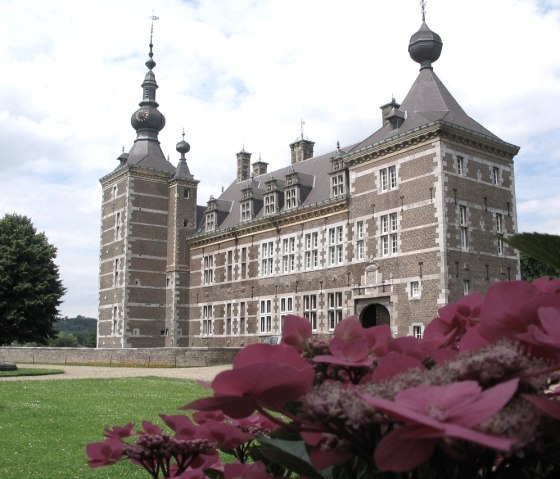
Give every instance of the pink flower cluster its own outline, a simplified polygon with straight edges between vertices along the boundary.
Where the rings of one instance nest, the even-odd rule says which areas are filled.
[[[194,410],[194,423],[185,416],[160,416],[175,435],[167,435],[158,427],[146,422],[131,443],[133,424],[105,430],[106,441],[88,445],[89,465],[95,467],[129,459],[147,469],[153,477],[199,478],[208,477],[263,479],[297,474],[301,477],[323,477],[322,472],[331,466],[330,477],[395,477],[414,469],[416,477],[506,477],[504,471],[518,470],[529,476],[560,477],[560,451],[557,439],[560,429],[560,402],[556,388],[560,366],[560,280],[539,279],[531,284],[520,281],[493,284],[485,297],[477,292],[440,309],[436,318],[428,325],[423,338],[393,337],[387,325],[363,328],[355,316],[340,321],[330,342],[314,339],[308,319],[287,316],[280,345],[256,344],[245,347],[236,357],[232,369],[219,374],[210,385],[214,395],[188,403],[183,409]],[[221,465],[217,451],[227,451],[237,462]]]

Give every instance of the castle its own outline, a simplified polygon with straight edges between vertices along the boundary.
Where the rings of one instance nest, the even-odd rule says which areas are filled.
[[[492,282],[519,278],[519,256],[502,239],[517,231],[513,158],[520,148],[505,142],[468,116],[434,72],[433,64],[440,56],[443,41],[424,22],[410,40],[409,53],[421,70],[401,104],[393,100],[381,107],[381,127],[356,145],[340,146],[330,153],[314,157],[314,143],[302,135],[290,144],[291,163],[271,172],[264,161],[251,162],[251,154],[242,149],[236,156],[237,176],[218,198],[211,197],[204,207],[197,204],[198,181],[188,168],[186,155],[191,147],[184,139],[176,145],[181,158],[175,167],[163,155],[157,136],[166,123],[158,108],[151,41],[142,99],[130,122],[138,134],[131,149],[119,157],[119,167],[101,179],[102,191],[98,346],[107,348],[241,346],[280,334],[285,315],[296,314],[308,318],[316,336],[327,337],[341,319],[354,314],[364,327],[387,323],[395,334],[421,336],[426,325],[442,306],[474,291],[485,291]]]

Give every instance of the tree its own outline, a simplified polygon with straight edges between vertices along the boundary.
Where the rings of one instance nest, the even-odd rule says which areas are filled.
[[[521,278],[525,281],[531,282],[534,280],[547,275],[550,278],[557,278],[560,274],[556,269],[522,252],[520,254]]]
[[[49,243],[44,233],[38,233],[28,217],[15,214],[6,214],[0,221],[0,345],[16,342],[35,342],[43,344],[56,335],[53,325],[58,315],[58,307],[65,290],[59,277],[58,267],[54,262],[57,249]]]
[[[49,341],[49,346],[56,347],[78,347],[79,345],[78,340],[74,334],[63,332],[59,332],[55,338]]]

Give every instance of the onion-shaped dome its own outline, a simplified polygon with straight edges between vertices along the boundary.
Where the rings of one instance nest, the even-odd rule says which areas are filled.
[[[410,55],[413,60],[421,65],[421,69],[428,68],[432,68],[432,63],[438,59],[441,53],[443,43],[439,35],[431,30],[424,21],[419,30],[411,36],[408,49]]]

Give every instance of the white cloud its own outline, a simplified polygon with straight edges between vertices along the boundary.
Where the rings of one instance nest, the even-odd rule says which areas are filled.
[[[174,149],[184,126],[191,149],[187,157],[191,171],[199,181],[199,205],[228,185],[235,176],[235,153],[244,147],[276,169],[289,163],[289,144],[298,136],[300,119],[305,119],[305,134],[316,142],[317,154],[333,150],[338,140],[344,145],[360,141],[380,126],[379,106],[394,97],[403,100],[419,69],[407,54],[408,39],[421,26],[418,1],[320,0],[239,0],[224,2],[166,0],[160,2],[108,0],[87,3],[62,0],[6,0],[0,3],[0,57],[4,59],[0,84],[0,214],[15,211],[28,215],[58,248],[62,276],[68,291],[61,313],[96,316],[100,196],[98,179],[114,169],[123,145],[127,151],[136,137],[129,120],[141,99],[141,87],[147,58],[151,11],[161,18],[154,23],[154,57],[160,107],[168,122],[160,137],[164,152],[174,164],[180,156]],[[444,40],[443,54],[433,68],[467,113],[503,139],[522,147],[516,162],[519,230],[559,232],[560,218],[556,181],[559,175],[560,126],[560,58],[552,52],[560,42],[560,2],[536,0],[451,1],[429,0],[427,22]]]

